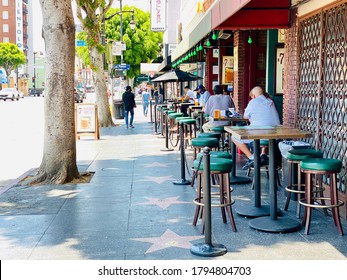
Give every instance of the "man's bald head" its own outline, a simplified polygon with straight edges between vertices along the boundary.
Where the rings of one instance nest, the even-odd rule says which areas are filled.
[[[254,97],[255,98],[261,95],[263,95],[263,91],[261,87],[259,86],[254,87],[251,91],[251,93]]]

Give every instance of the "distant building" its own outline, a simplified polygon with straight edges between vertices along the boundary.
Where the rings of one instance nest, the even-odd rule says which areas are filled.
[[[24,52],[26,57],[28,53],[28,6],[28,0],[2,0],[0,3],[0,42],[9,42],[15,44]],[[26,86],[27,82],[24,81],[28,78],[27,70],[27,66],[23,67],[19,67],[16,73],[12,73],[10,78],[11,86],[18,83],[18,87],[20,87],[20,83],[19,79],[23,79],[23,85],[21,86]]]

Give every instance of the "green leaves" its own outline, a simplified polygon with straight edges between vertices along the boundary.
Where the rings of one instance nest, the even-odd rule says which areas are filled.
[[[8,76],[10,74],[12,70],[13,70],[19,66],[26,63],[26,59],[24,54],[17,46],[17,45],[7,42],[2,42],[4,43],[0,43],[0,66],[4,68]]]

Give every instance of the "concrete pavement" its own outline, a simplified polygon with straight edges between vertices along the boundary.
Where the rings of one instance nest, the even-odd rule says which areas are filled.
[[[173,181],[180,178],[180,154],[177,148],[171,152],[160,151],[165,147],[165,140],[154,134],[153,124],[149,123],[149,118],[142,115],[142,106],[138,105],[135,115],[134,129],[125,129],[124,120],[117,120],[118,126],[101,129],[101,138],[98,142],[90,138],[83,138],[77,142],[77,163],[80,171],[95,172],[90,183],[60,185],[56,186],[48,185],[31,187],[18,185],[13,186],[0,195],[0,259],[78,260],[95,259],[140,260],[169,260],[176,259],[193,260],[206,259],[190,254],[192,244],[204,242],[200,224],[196,227],[192,226],[192,222],[195,206],[192,202],[195,197],[195,189],[189,185],[183,186],[173,185]],[[280,234],[272,234],[254,230],[249,227],[249,219],[234,214],[238,232],[232,232],[230,224],[223,224],[219,209],[212,209],[212,241],[227,246],[227,254],[214,259],[235,260],[265,260],[269,259],[284,260],[347,260],[347,237],[338,235],[331,216],[326,217],[321,212],[315,211],[312,219],[311,234],[307,236],[302,228],[299,232]],[[249,184],[233,186],[234,209],[239,205],[252,204],[254,194]],[[267,177],[262,173],[262,204],[268,204]],[[289,211],[280,214],[295,219],[295,203],[291,203]],[[284,208],[283,186],[279,191],[279,207]],[[192,150],[187,150],[187,164],[192,165]],[[247,160],[238,154],[238,166]],[[343,221],[344,232],[347,233],[347,222]],[[238,168],[238,173],[246,174]]]

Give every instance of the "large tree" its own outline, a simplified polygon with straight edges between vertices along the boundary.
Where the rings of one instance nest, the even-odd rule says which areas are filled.
[[[103,64],[103,55],[105,52],[105,48],[102,43],[101,38],[101,31],[100,27],[102,22],[104,22],[105,15],[113,3],[113,0],[76,0],[77,10],[77,16],[81,23],[83,29],[87,35],[87,42],[89,54],[90,55],[91,67],[94,71],[95,75],[96,97],[96,101],[98,108],[98,116],[99,126],[104,127],[112,126],[113,124],[107,96],[107,90]]]
[[[39,0],[42,8],[43,22],[42,35],[45,41],[45,50],[47,58],[46,63],[46,72],[45,101],[44,108],[45,114],[44,137],[44,147],[43,158],[37,174],[31,181],[32,184],[39,183],[64,184],[80,177],[76,162],[76,151],[73,90],[74,86],[74,69],[75,47],[75,26],[71,4],[71,0]]]
[[[0,67],[3,67],[6,73],[7,77],[9,77],[12,71],[18,67],[19,66],[26,63],[26,59],[24,54],[18,47],[18,46],[12,43],[6,42],[2,42],[4,43],[0,43]]]

